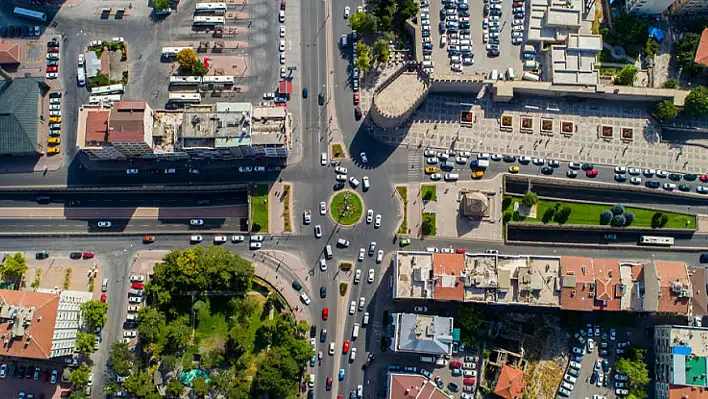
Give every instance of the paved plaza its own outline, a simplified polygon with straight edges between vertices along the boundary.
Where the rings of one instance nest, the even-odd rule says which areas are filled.
[[[564,161],[587,162],[602,164],[702,173],[708,169],[708,150],[701,147],[660,142],[660,127],[651,119],[648,108],[631,108],[631,104],[590,99],[578,102],[556,101],[541,97],[518,97],[511,103],[495,103],[488,100],[478,101],[473,97],[462,97],[429,95],[408,124],[398,129],[385,131],[376,128],[373,133],[385,142],[423,148],[451,148],[484,152],[551,158]],[[467,124],[460,124],[461,112],[470,112],[474,122]],[[531,129],[521,129],[522,119],[532,119]],[[506,120],[511,122],[508,128],[502,129],[502,116],[509,116]],[[566,127],[573,127],[567,135],[561,132],[561,123]],[[601,132],[604,128],[611,131],[611,137],[602,137]],[[632,132],[632,137],[621,137],[629,128]],[[542,121],[546,128],[550,127],[546,133],[541,131]]]

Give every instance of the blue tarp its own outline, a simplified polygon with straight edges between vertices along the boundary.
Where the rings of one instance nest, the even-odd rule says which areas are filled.
[[[679,355],[690,356],[691,354],[691,348],[688,346],[673,346],[672,349],[672,353],[675,355]]]
[[[658,41],[662,41],[664,39],[665,35],[662,29],[661,29],[657,27],[650,26],[648,29],[649,36],[654,38]]]

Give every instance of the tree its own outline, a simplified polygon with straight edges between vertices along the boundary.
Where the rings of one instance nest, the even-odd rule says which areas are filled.
[[[422,234],[425,235],[430,235],[434,233],[435,227],[433,223],[431,218],[424,218],[424,219],[421,226]]]
[[[626,223],[626,219],[623,215],[619,214],[620,215],[616,215],[612,218],[611,225],[616,227],[620,227],[625,225]]]
[[[371,48],[362,42],[361,41],[356,44],[357,57],[355,61],[356,65],[362,73],[366,73],[370,71],[371,65]]]
[[[615,365],[616,370],[619,371],[628,376],[629,380],[629,389],[630,393],[640,399],[648,398],[648,385],[650,381],[647,366],[644,360],[645,352],[643,349],[634,348],[630,346],[626,349],[625,356],[618,360]]]
[[[86,396],[84,391],[82,390],[78,391],[72,391],[69,397],[69,399],[86,399]]]
[[[212,390],[219,394],[225,395],[233,388],[235,384],[234,376],[234,370],[233,368],[229,370],[219,370],[214,372],[210,374],[209,384]]]
[[[168,395],[168,397],[173,398],[179,398],[184,392],[184,386],[181,381],[177,378],[172,378],[168,383],[166,387],[166,391]]]
[[[654,38],[650,37],[648,37],[646,42],[645,44],[644,51],[647,57],[652,58],[654,58],[655,54],[659,51],[659,44]]]
[[[158,344],[164,336],[166,326],[165,317],[156,309],[152,307],[144,307],[138,312],[139,328],[138,326],[139,335],[142,341],[151,344]]]
[[[537,204],[538,202],[538,195],[535,193],[530,191],[525,194],[524,195],[521,201],[525,206],[530,207]]]
[[[676,63],[683,69],[681,70],[689,75],[693,75],[703,70],[703,65],[695,63],[695,57],[699,42],[700,42],[700,35],[693,33],[688,33],[683,36],[683,38],[676,43]]]
[[[259,366],[254,379],[254,385],[257,391],[265,393],[266,391],[272,397],[285,398],[296,393],[297,387],[295,382],[300,373],[301,368],[303,363],[299,363],[283,349],[279,347],[273,347],[268,355]]]
[[[485,314],[475,304],[469,303],[463,303],[460,307],[459,317],[457,318],[461,331],[461,336],[464,343],[468,345],[473,345],[475,341],[476,332],[484,320]]]
[[[204,63],[200,61],[194,65],[193,72],[194,75],[199,76],[203,76],[207,74],[209,70],[204,64]]]
[[[554,216],[554,221],[560,224],[565,224],[569,218],[570,214],[571,214],[572,210],[568,205],[564,205],[555,211]]]
[[[187,48],[177,52],[176,59],[180,66],[183,71],[190,73],[194,72],[197,64],[202,64],[201,60],[197,57],[197,53],[192,48]]]
[[[633,86],[638,70],[634,65],[630,65],[628,64],[622,68],[619,73],[615,78],[614,83],[618,85]]]
[[[674,105],[672,101],[668,100],[663,100],[658,103],[656,107],[652,113],[653,116],[661,121],[669,120],[675,118],[679,112],[679,108]]]
[[[198,377],[192,381],[192,389],[194,393],[197,397],[203,397],[209,393],[209,386],[204,377]]]
[[[358,32],[365,33],[372,33],[376,31],[377,25],[377,18],[373,14],[366,12],[357,12],[350,16],[349,20],[349,24],[352,29]]]
[[[374,44],[373,48],[373,52],[374,56],[379,63],[384,63],[388,62],[390,55],[390,50],[388,41],[385,39],[378,39]]]
[[[623,214],[626,220],[625,222],[625,226],[628,226],[632,224],[635,219],[635,215],[633,212],[629,211],[628,211]]]
[[[600,224],[605,225],[609,224],[612,219],[613,215],[611,211],[609,210],[604,210],[600,215]]]
[[[130,393],[139,398],[148,398],[152,396],[155,392],[155,388],[152,380],[151,379],[150,375],[145,372],[138,373],[140,374],[127,377],[126,379],[122,384],[122,389],[127,392]]]
[[[82,332],[78,332],[77,335],[76,346],[76,350],[83,355],[88,355],[94,352],[94,345],[96,341],[96,335],[94,334]]]
[[[163,356],[161,361],[160,368],[162,372],[166,374],[177,370],[178,359],[175,356],[169,355],[165,355],[167,356]]]
[[[654,228],[660,228],[665,226],[668,221],[668,216],[660,212],[656,212],[652,217],[651,223],[651,227]]]
[[[676,89],[679,87],[679,83],[680,83],[678,79],[675,79],[671,78],[673,79],[669,79],[663,84],[664,88],[675,89]]]
[[[21,280],[26,272],[28,268],[27,263],[22,253],[18,252],[13,255],[6,257],[5,262],[0,265],[0,273],[5,280],[14,279]]]
[[[611,209],[613,215],[620,215],[624,213],[625,211],[624,205],[620,204],[615,204]]]
[[[704,86],[698,86],[690,91],[685,100],[684,106],[684,110],[688,115],[697,116],[708,115],[708,89]]]
[[[153,0],[153,8],[157,10],[168,9],[170,8],[170,1],[168,0]]]
[[[111,346],[109,354],[108,364],[115,374],[121,376],[127,376],[130,372],[134,359],[135,361],[134,354],[129,349],[129,344],[121,341],[115,341]]]
[[[82,390],[87,386],[90,369],[86,363],[82,363],[78,368],[74,368],[70,373],[68,379],[71,383],[75,390]]]
[[[419,10],[419,6],[417,1],[412,0],[397,0],[397,6],[396,10],[398,15],[399,21],[401,23],[417,15]]]
[[[95,330],[96,327],[102,327],[107,321],[107,315],[108,305],[107,303],[103,303],[97,300],[92,300],[81,304],[80,308],[82,320],[90,330]]]
[[[191,329],[188,323],[188,316],[183,316],[170,322],[165,329],[166,335],[166,343],[168,348],[175,352],[176,352],[188,346],[191,341]]]

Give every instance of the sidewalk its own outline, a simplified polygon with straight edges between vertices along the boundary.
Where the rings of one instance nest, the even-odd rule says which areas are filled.
[[[309,281],[299,277],[303,275],[307,276],[307,267],[301,262],[299,258],[285,252],[275,251],[259,251],[252,260],[256,276],[270,283],[285,299],[292,309],[297,321],[304,320],[309,322],[314,319],[309,307],[304,305],[300,300],[299,293],[292,288],[292,282],[295,278],[302,283],[304,292],[312,299],[313,296]],[[291,274],[295,276],[286,275]]]
[[[274,235],[287,234],[293,233],[292,200],[294,193],[294,185],[287,182],[276,182],[270,186],[269,192],[269,196],[271,199],[269,202],[269,232]],[[286,205],[284,190],[286,185],[290,187],[290,192],[288,200],[290,213],[289,218],[289,231],[286,231],[285,215]]]
[[[409,235],[415,237],[420,237],[422,218],[422,201],[420,197],[421,184],[408,184],[408,208],[407,213],[408,219]]]

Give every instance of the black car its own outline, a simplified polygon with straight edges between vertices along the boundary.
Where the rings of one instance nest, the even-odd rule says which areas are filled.
[[[50,98],[60,98],[62,97],[62,93],[57,91],[53,92],[50,92],[49,95]]]
[[[25,373],[25,378],[27,379],[31,379],[32,377],[33,371],[32,367],[27,367]]]
[[[489,5],[487,4],[485,4],[483,10],[484,16],[487,16],[488,15],[490,10],[489,9]]]
[[[27,26],[23,26],[22,30],[23,32],[23,37],[27,36],[31,36],[30,35],[29,27]]]
[[[510,155],[504,155],[503,157],[503,161],[506,162],[515,162],[516,160],[516,156]]]
[[[459,12],[459,16],[464,17],[468,17],[470,16],[470,12],[466,9],[461,9]]]
[[[24,378],[25,368],[22,366],[21,366],[16,369],[16,373],[15,376],[19,378]]]
[[[324,286],[322,286],[320,290],[320,297],[322,298],[326,298],[326,287]]]
[[[500,51],[498,50],[490,50],[487,52],[487,56],[490,57],[496,57],[500,55]]]
[[[343,184],[345,183],[337,183],[333,185],[333,190],[336,191],[343,189],[345,185]]]
[[[627,177],[625,175],[619,174],[615,174],[614,176],[614,180],[619,182],[623,182],[627,180]]]
[[[303,289],[302,285],[296,280],[292,282],[292,287],[297,291],[299,291]]]
[[[688,192],[691,191],[692,186],[689,184],[680,184],[678,187],[680,191]]]
[[[430,37],[430,31],[423,31],[422,33],[422,37]]]
[[[70,259],[81,259],[82,257],[82,253],[80,252],[71,252],[69,256],[70,256]]]
[[[359,121],[362,117],[362,113],[359,107],[355,107],[354,110],[354,111],[355,120]]]
[[[458,392],[460,389],[459,385],[455,384],[457,383],[449,382],[448,387],[450,391],[454,392]]]
[[[317,327],[313,325],[310,330],[310,336],[311,338],[315,338],[317,334]]]
[[[646,187],[651,188],[659,188],[660,186],[660,182],[656,181],[647,181],[645,184]]]
[[[669,179],[675,181],[680,181],[682,179],[682,175],[680,174],[674,173],[670,173],[669,175]]]
[[[594,165],[590,163],[584,163],[586,164],[582,164],[581,169],[585,171],[592,170],[594,169]]]
[[[423,49],[432,49],[433,47],[432,43],[428,42],[424,43],[423,44]]]
[[[47,251],[40,251],[42,252],[37,252],[35,255],[35,259],[39,260],[46,259],[50,256],[49,255]]]
[[[566,176],[570,178],[574,178],[577,177],[578,174],[577,171],[573,170],[569,170],[566,172]]]
[[[685,180],[690,181],[695,181],[698,177],[698,175],[696,174],[684,174],[683,177]]]
[[[548,166],[545,166],[541,168],[541,172],[544,174],[549,175],[553,173],[554,169]]]
[[[445,10],[444,8],[441,8],[440,13],[440,19],[443,21],[444,21],[446,17]],[[444,28],[444,23],[445,22],[441,22],[441,23]]]
[[[323,106],[325,102],[325,94],[323,93],[319,93],[318,96],[318,104],[321,106]]]
[[[322,329],[320,333],[320,342],[324,342],[326,341],[327,333],[326,329]]]
[[[432,50],[428,49],[424,49],[423,51],[423,55],[432,55]]]

